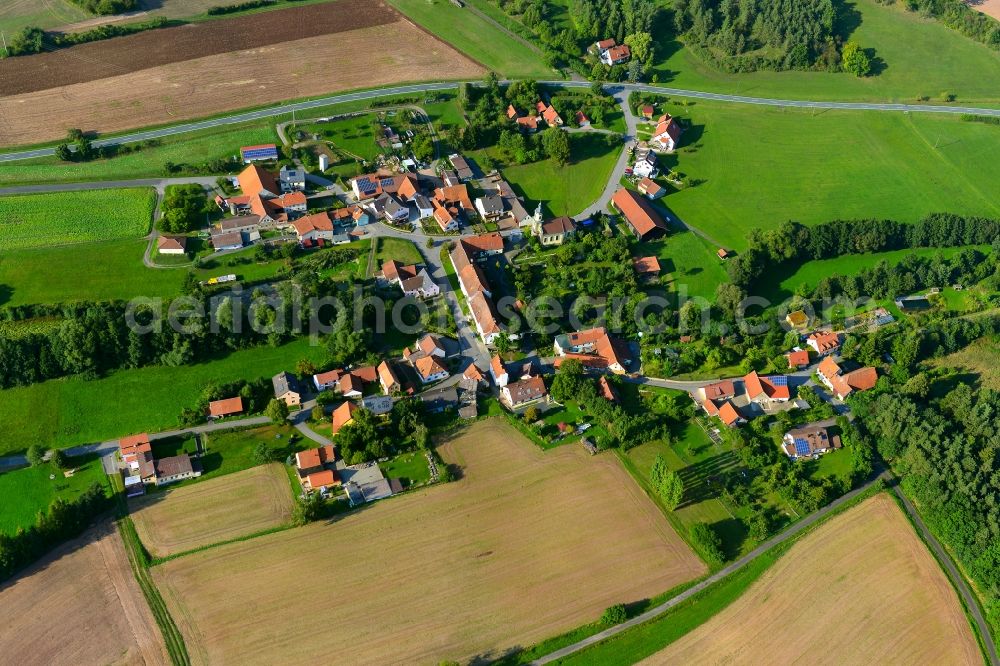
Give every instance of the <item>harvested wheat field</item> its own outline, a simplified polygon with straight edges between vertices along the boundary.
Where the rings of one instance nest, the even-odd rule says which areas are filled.
[[[140,589],[133,576],[120,536],[112,523],[106,523],[56,551],[22,575],[0,589],[0,661],[9,664],[79,665],[85,664],[169,664],[161,636]]]
[[[483,655],[527,645],[597,618],[607,605],[646,598],[703,574],[706,569],[612,456],[589,457],[580,446],[543,453],[502,420],[479,422],[441,449],[442,457],[462,467],[462,480],[376,503],[329,524],[315,524],[193,554],[153,568],[154,577],[196,663],[304,663],[335,660],[344,663],[425,663]]]
[[[135,527],[145,547],[154,556],[163,557],[265,530],[285,524],[290,520],[293,506],[288,477],[280,464],[272,463],[141,498],[130,504]]]
[[[766,663],[837,664],[982,664],[981,653],[958,600],[946,577],[893,500],[883,493],[828,521],[792,547],[767,573],[734,603],[700,627],[641,664],[757,664]]]
[[[0,60],[0,91],[0,145],[28,144],[59,139],[71,128],[106,133],[197,118],[223,112],[298,98],[413,81],[478,78],[485,70],[479,65],[405,19],[385,4],[345,0],[330,4],[320,4],[247,16],[263,34],[248,47],[246,37],[228,39],[227,20],[160,30],[63,49],[53,53]],[[294,15],[294,21],[278,22],[279,15],[307,10],[321,14]],[[206,26],[213,31],[188,44],[189,36]],[[163,38],[172,34],[186,37],[181,45]],[[77,50],[86,47],[96,50],[92,53]]]

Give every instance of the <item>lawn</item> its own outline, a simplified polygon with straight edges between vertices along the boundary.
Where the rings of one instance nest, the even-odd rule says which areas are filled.
[[[884,261],[891,266],[898,264],[909,254],[930,258],[939,253],[948,259],[966,248],[955,248],[918,248],[878,253],[847,255],[830,259],[808,261],[796,267],[792,266],[776,269],[772,279],[761,285],[761,295],[777,303],[789,298],[802,284],[812,290],[823,278],[835,275],[855,275]],[[988,254],[991,249],[987,246],[973,246],[979,250]]]
[[[132,189],[99,190],[76,192],[60,192],[0,197],[0,251],[138,237],[149,232],[156,196],[152,189]]]
[[[323,139],[332,142],[335,147],[370,162],[374,160],[379,151],[376,141],[375,130],[376,115],[373,113],[341,119],[331,122],[302,124],[299,129],[311,135],[316,133]]]
[[[20,527],[27,527],[34,524],[39,511],[45,511],[56,498],[71,501],[81,495],[95,482],[105,485],[105,476],[99,456],[68,457],[70,468],[76,470],[71,478],[64,477],[63,472],[50,463],[45,463],[37,467],[31,467],[0,473],[0,496],[4,499],[0,513],[0,534],[12,534]]]
[[[160,145],[142,148],[135,152],[115,157],[79,163],[65,163],[52,156],[6,163],[0,169],[0,186],[27,183],[71,182],[159,177],[167,176],[166,163],[196,165],[236,155],[241,146],[277,142],[273,121],[251,123],[213,128],[160,139]]]
[[[561,168],[551,158],[528,164],[507,166],[502,169],[503,174],[517,193],[526,200],[526,209],[533,210],[538,203],[542,203],[546,217],[578,214],[594,203],[601,195],[620,153],[621,146],[608,147],[605,136],[595,133],[571,134],[571,163]],[[494,149],[487,149],[487,153],[493,158]],[[482,151],[474,151],[473,156]]]
[[[68,0],[48,0],[44,2],[6,2],[4,7],[0,11],[0,31],[4,32],[8,41],[12,34],[18,32],[26,27],[33,26],[43,28],[52,28],[91,18],[91,14]]]
[[[877,57],[884,61],[885,69],[879,75],[860,79],[852,75],[802,71],[730,74],[719,71],[668,37],[658,44],[654,71],[659,83],[673,87],[755,96],[793,99],[890,101],[916,104],[918,96],[929,96],[932,103],[940,103],[942,92],[955,94],[959,103],[1000,102],[1000,53],[966,37],[938,22],[904,11],[902,2],[887,6],[878,4],[875,0],[856,0],[842,4],[859,12],[860,23],[849,37],[867,48],[874,48]],[[670,35],[672,30],[658,34]]]
[[[374,271],[378,272],[385,261],[395,260],[404,264],[421,264],[423,260],[420,252],[413,242],[405,239],[386,237],[379,237],[376,242]]]
[[[993,338],[981,338],[965,348],[953,353],[933,360],[928,364],[935,368],[945,368],[954,369],[964,373],[971,373],[973,379],[977,381],[981,386],[995,390],[1000,390],[1000,340]]]
[[[713,248],[708,242],[690,231],[683,231],[670,234],[665,240],[638,244],[633,251],[634,256],[658,256],[661,268],[661,284],[667,285],[671,291],[677,293],[683,291],[690,297],[699,297],[714,300],[716,288],[719,284],[729,281],[724,266],[716,253],[717,248]]]
[[[504,77],[512,78],[525,77],[543,79],[555,77],[555,72],[544,64],[540,56],[520,42],[470,11],[457,7],[446,0],[391,0],[390,4],[417,24],[479,63]]]
[[[5,405],[0,415],[0,427],[6,434],[0,455],[23,451],[30,442],[59,448],[117,438],[126,434],[145,431],[154,432],[175,428],[182,409],[193,405],[208,382],[220,383],[271,376],[281,370],[292,370],[299,359],[307,358],[317,363],[325,361],[325,349],[311,346],[308,339],[303,338],[276,348],[262,347],[234,352],[212,361],[175,368],[160,366],[118,371],[104,378],[88,381],[75,377],[61,379],[0,391],[0,404]]]
[[[430,471],[425,453],[421,449],[399,455],[380,466],[386,478],[399,478],[405,488],[425,483],[430,480]]]
[[[35,303],[55,303],[85,300],[106,300],[127,299],[139,296],[167,296],[179,293],[184,277],[184,270],[154,270],[145,267],[141,261],[148,241],[133,239],[57,247],[48,247],[0,252],[0,305],[14,306]]]
[[[686,223],[702,231],[720,245],[739,250],[747,247],[746,234],[750,228],[771,228],[789,220],[812,224],[835,219],[870,217],[912,221],[932,212],[946,211],[960,214],[1000,216],[1000,200],[995,195],[995,184],[1000,175],[1000,162],[994,158],[1000,146],[1000,127],[963,121],[953,116],[846,111],[812,111],[749,106],[700,101],[689,106],[668,104],[666,108],[689,124],[677,153],[661,158],[661,166],[674,168],[699,183],[668,195],[662,202]]]

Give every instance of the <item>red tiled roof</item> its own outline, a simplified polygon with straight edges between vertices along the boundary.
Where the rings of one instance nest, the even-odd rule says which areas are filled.
[[[448,186],[435,189],[433,198],[444,206],[459,206],[465,210],[473,210],[474,206],[469,196],[467,186],[463,183],[456,185]]]
[[[598,381],[598,392],[602,397],[611,402],[619,403],[619,398],[613,386],[611,385],[606,376],[602,375]]]
[[[733,424],[738,421],[741,417],[739,413],[731,402],[727,401],[718,409],[718,414],[723,423],[728,426]]]
[[[612,38],[603,40],[597,42],[597,47],[602,50],[608,49],[616,45],[616,40]]]
[[[830,356],[824,358],[819,364],[817,368],[817,372],[829,381],[841,373],[841,369],[838,363]]]
[[[611,47],[608,51],[609,58],[613,61],[623,58],[628,58],[631,56],[630,47],[624,44]]]
[[[161,250],[184,250],[186,246],[186,237],[160,236],[157,241],[158,249]]]
[[[497,232],[492,232],[474,236],[464,237],[461,242],[475,250],[481,252],[496,252],[504,250],[504,241],[502,236]]]
[[[702,406],[708,415],[712,416],[717,415],[719,411],[717,406],[713,400],[707,399],[702,402]]]
[[[565,216],[550,219],[542,224],[542,232],[546,234],[563,234],[575,231],[576,226],[573,220]]]
[[[469,304],[475,319],[479,324],[484,335],[488,335],[502,331],[496,319],[494,307],[489,298],[487,298],[483,292],[475,292],[469,300]]]
[[[494,375],[498,377],[506,373],[506,368],[504,367],[504,363],[500,355],[494,355],[491,360],[491,368]]]
[[[242,398],[238,396],[232,398],[217,400],[209,403],[209,414],[212,416],[224,416],[239,413],[243,411]]]
[[[789,352],[786,356],[790,367],[795,368],[809,365],[809,356],[808,351],[803,350]]]
[[[367,383],[375,382],[377,378],[377,367],[370,365],[359,367],[350,371],[351,375]]]
[[[550,125],[557,124],[560,119],[558,112],[550,104],[542,113],[543,119]]]
[[[333,434],[337,434],[341,429],[353,419],[353,414],[358,408],[353,402],[347,401],[340,405],[332,414],[332,430]]]
[[[808,340],[814,343],[820,353],[832,351],[840,346],[840,335],[831,331],[816,331],[809,335]]]
[[[312,231],[333,231],[333,223],[326,211],[318,213],[304,216],[294,221],[293,225],[298,235],[301,236]]]
[[[655,230],[667,231],[667,225],[655,210],[641,197],[632,191],[622,187],[612,196],[612,201],[635,231],[642,237]]]
[[[400,384],[398,378],[392,366],[386,361],[382,361],[379,365],[377,369],[381,384],[385,387],[389,387]]]
[[[420,375],[422,379],[426,380],[431,376],[447,371],[438,361],[435,356],[425,356],[417,360],[414,366]]]
[[[520,118],[521,115],[515,107],[512,104],[507,107],[507,115],[508,119]]]
[[[706,398],[711,400],[731,397],[735,395],[735,388],[733,380],[726,380],[705,386],[703,390]]]
[[[341,482],[338,476],[334,470],[323,470],[310,474],[307,478],[308,484],[311,489],[317,489],[334,485],[339,485]]]
[[[581,125],[585,124],[589,122],[589,118],[586,116],[582,110],[579,110],[575,113],[577,122]]]
[[[790,391],[787,383],[780,384],[776,383],[773,377],[760,377],[755,370],[743,378],[744,383],[747,395],[752,400],[761,396],[772,399],[786,399],[790,398]]]
[[[637,183],[637,188],[641,193],[655,196],[659,191],[663,189],[660,185],[648,177],[644,177]]]
[[[633,266],[635,271],[640,274],[659,274],[661,270],[657,257],[653,256],[633,258]]]
[[[255,195],[265,190],[275,195],[279,194],[281,190],[278,186],[276,181],[274,175],[255,164],[251,164],[242,171],[237,177],[241,189],[244,195]]]
[[[314,376],[315,381],[322,385],[338,382],[343,373],[343,369],[335,369],[323,373],[319,373]]]
[[[523,116],[516,119],[517,124],[521,125],[530,129],[538,129],[538,116]]]
[[[463,374],[464,377],[478,382],[483,380],[484,376],[481,370],[473,363],[466,368]]]

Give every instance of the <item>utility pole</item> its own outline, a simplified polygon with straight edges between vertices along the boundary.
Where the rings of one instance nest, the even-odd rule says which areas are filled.
[[[5,35],[3,31],[0,31],[0,39],[2,39],[4,51],[4,57],[8,57],[9,53],[5,38]]]

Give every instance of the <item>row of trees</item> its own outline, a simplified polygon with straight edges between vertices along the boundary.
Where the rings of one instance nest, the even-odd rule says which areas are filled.
[[[775,70],[809,68],[834,69],[839,59],[834,31],[837,20],[837,11],[832,0],[678,0],[674,5],[675,28],[686,35],[689,43],[700,47],[710,57],[723,67],[732,71]]]
[[[7,45],[6,55],[13,56],[30,55],[85,43],[118,37],[177,24],[179,23],[160,16],[143,22],[124,24],[106,24],[82,32],[50,32],[34,26],[28,26],[13,35]],[[136,0],[80,0],[95,4],[106,4],[110,7],[117,3],[134,3]],[[116,11],[96,12],[94,13],[105,14],[119,13]]]
[[[748,288],[767,270],[771,270],[778,264],[836,257],[848,254],[865,254],[920,247],[955,247],[968,245],[993,244],[1000,249],[1000,220],[980,217],[968,217],[950,214],[932,214],[915,223],[907,223],[884,219],[836,220],[810,227],[791,221],[769,230],[752,229],[748,234],[749,248],[727,263],[731,281],[742,288]]]
[[[0,532],[0,582],[7,580],[20,569],[36,560],[54,547],[81,534],[98,516],[111,508],[112,502],[100,485],[96,483],[71,503],[57,497],[46,512],[38,514],[35,524],[27,528],[20,527],[13,535]]]
[[[903,4],[908,10],[918,12],[924,15],[933,17],[941,21],[947,26],[960,32],[966,36],[995,48],[1000,46],[1000,23],[988,16],[978,11],[962,0],[902,0]],[[879,0],[886,4],[892,4],[895,0]]]

